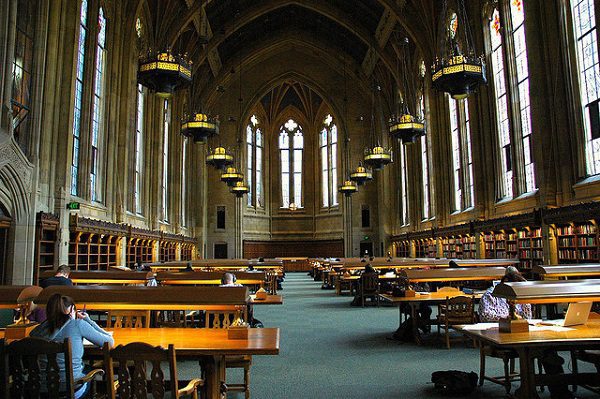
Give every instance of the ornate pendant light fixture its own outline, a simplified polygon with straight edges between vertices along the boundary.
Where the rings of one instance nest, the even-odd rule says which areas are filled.
[[[385,166],[393,161],[391,148],[384,148],[377,139],[377,144],[373,145],[373,147],[366,148],[364,154],[364,164],[370,167],[374,170],[382,170]],[[376,130],[375,123],[375,92],[379,92],[381,90],[380,86],[375,84],[373,88],[372,99],[371,122],[371,137],[373,144],[375,141]]]
[[[343,184],[339,187],[338,191],[348,197],[357,192],[358,188],[356,184],[351,180],[345,180]]]
[[[195,142],[206,143],[208,138],[218,135],[220,123],[218,117],[213,117],[213,116],[201,113],[196,113],[185,118],[181,128],[181,133],[185,136],[193,139]]]
[[[410,79],[414,75],[413,71],[408,67],[413,65],[410,61],[410,54],[409,41],[407,37],[397,40],[400,46],[396,58],[402,62],[402,70],[398,67],[398,76],[403,76],[403,80],[398,83],[398,89],[399,103],[398,112],[390,117],[389,122],[389,133],[393,138],[400,139],[403,144],[413,143],[426,132],[423,121],[415,117],[410,111],[409,103],[414,105],[416,98],[416,94],[415,79]]]
[[[463,99],[476,90],[479,85],[487,82],[483,55],[476,56],[465,7],[464,0],[444,0],[439,20],[438,41],[438,52],[432,67],[432,84],[437,90],[449,93],[453,99]],[[448,1],[452,1],[455,6],[452,12],[448,12]]]
[[[172,55],[170,47],[164,52],[149,52],[144,58],[140,59],[138,67],[137,78],[139,83],[162,97],[168,97],[177,89],[185,87],[191,82],[192,78],[191,70],[192,62],[188,60],[187,55]]]
[[[237,181],[234,186],[231,187],[230,192],[234,194],[234,195],[239,198],[244,196],[243,195],[248,193],[250,191],[249,187],[245,185],[246,184],[242,181]]]
[[[232,187],[238,182],[240,182],[244,180],[244,175],[238,171],[235,167],[227,167],[224,173],[221,174],[221,181],[225,182],[228,186]]]
[[[227,166],[234,164],[234,158],[232,154],[222,146],[217,146],[214,150],[210,150],[206,158],[206,164],[214,167],[220,170]]]
[[[371,171],[363,166],[362,162],[359,162],[359,163],[356,169],[350,175],[350,180],[354,182],[359,186],[373,179],[373,176]]]

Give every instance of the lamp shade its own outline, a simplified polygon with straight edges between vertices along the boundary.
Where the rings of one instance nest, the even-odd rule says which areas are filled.
[[[166,52],[160,52],[153,54],[148,54],[148,56],[140,60],[137,76],[139,83],[160,95],[164,97],[168,97],[177,89],[187,86],[191,81],[191,63],[184,57],[172,55],[168,49]]]

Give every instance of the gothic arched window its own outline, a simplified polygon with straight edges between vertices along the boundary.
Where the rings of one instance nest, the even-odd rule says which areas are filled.
[[[259,125],[259,121],[256,115],[252,115],[246,129],[247,157],[247,169],[246,173],[247,179],[247,183],[250,189],[248,196],[248,206],[263,207],[263,172],[264,137],[262,130]]]
[[[337,127],[333,120],[332,116],[328,113],[323,122],[323,127],[320,134],[321,171],[322,203],[322,207],[332,207],[338,205],[337,176],[337,144],[338,136]]]
[[[281,175],[281,203],[283,208],[289,208],[292,203],[298,208],[302,208],[302,173],[304,140],[303,136],[302,127],[291,118],[280,128],[279,140]]]

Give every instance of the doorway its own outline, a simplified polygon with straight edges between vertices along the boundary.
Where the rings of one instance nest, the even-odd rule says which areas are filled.
[[[361,242],[360,245],[360,252],[359,256],[361,256],[365,255],[365,251],[368,255],[369,256],[374,256],[373,251],[373,243],[371,242]]]
[[[228,252],[227,243],[215,243],[214,246],[214,258],[217,259],[227,259],[228,257]]]

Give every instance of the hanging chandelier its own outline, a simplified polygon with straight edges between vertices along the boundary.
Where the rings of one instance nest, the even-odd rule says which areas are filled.
[[[230,189],[231,194],[232,193],[236,195],[235,196],[239,198],[246,194],[250,191],[249,187],[242,181],[237,181]]]
[[[364,163],[369,166],[374,170],[380,171],[389,163],[393,162],[392,156],[392,152],[391,148],[385,148],[378,144],[372,148],[368,148],[365,150]]]
[[[214,167],[219,170],[225,167],[234,163],[234,156],[223,147],[219,146],[214,149],[214,151],[210,151],[206,158],[206,164]]]
[[[191,81],[191,68],[192,62],[188,60],[187,55],[182,56],[171,54],[171,50],[167,48],[167,51],[154,53],[149,52],[146,57],[140,59],[137,76],[138,82],[152,91],[163,97],[168,97],[177,89],[187,86]]]
[[[361,163],[360,161],[357,167],[354,172],[350,174],[350,180],[354,182],[359,186],[367,182],[372,180],[373,178],[372,172],[366,168],[362,165],[362,161]]]
[[[193,139],[195,142],[206,143],[207,139],[219,134],[219,120],[217,116],[213,116],[201,113],[196,113],[185,118],[181,128],[181,133],[185,136]]]
[[[230,187],[234,186],[237,182],[242,181],[243,181],[244,177],[243,173],[239,173],[235,167],[227,167],[224,173],[221,174],[221,181],[225,182]]]
[[[339,187],[338,191],[348,197],[357,192],[358,188],[356,184],[351,180],[345,180],[343,184]]]
[[[439,20],[440,24],[438,35],[438,53],[432,66],[432,84],[437,90],[449,93],[453,99],[463,99],[476,90],[478,86],[487,82],[483,55],[477,56],[475,51],[464,4],[464,0],[453,0],[457,7],[453,7],[454,11],[448,14],[448,0],[444,0]]]
[[[392,155],[392,148],[385,148],[380,144],[378,138],[376,141],[375,110],[375,92],[379,92],[381,89],[379,85],[375,84],[374,83],[371,101],[371,124],[370,128],[371,134],[371,142],[376,144],[372,147],[366,148],[364,152],[364,164],[377,171],[381,170],[389,163],[393,162]]]
[[[394,115],[391,116],[389,122],[389,134],[393,137],[401,140],[403,144],[412,143],[416,142],[419,137],[423,135],[425,131],[423,123],[409,113],[407,111],[398,118]]]

